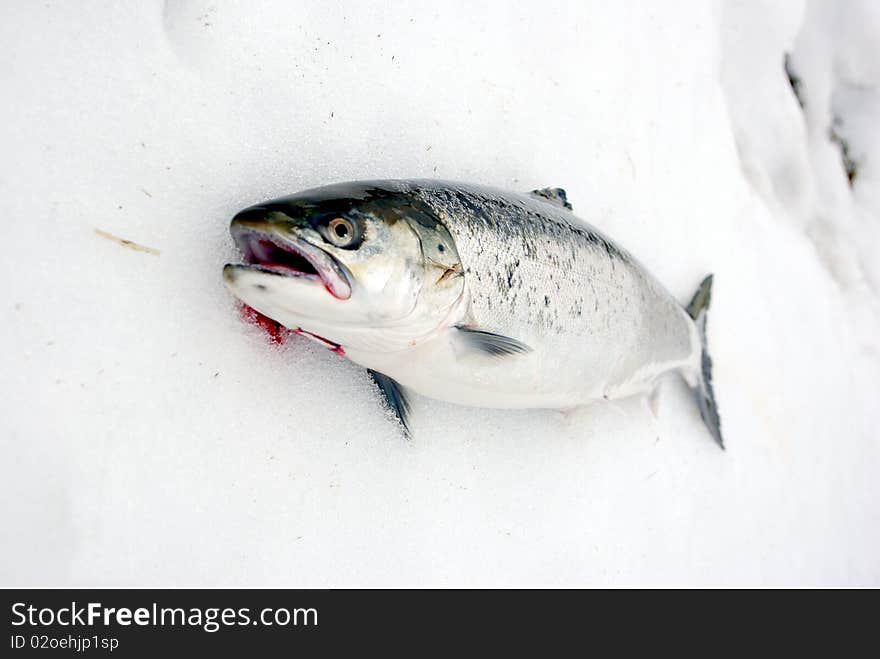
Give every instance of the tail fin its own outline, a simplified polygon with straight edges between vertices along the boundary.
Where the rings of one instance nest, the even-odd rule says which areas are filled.
[[[695,322],[699,331],[702,346],[701,371],[697,385],[692,389],[702,418],[713,437],[723,450],[724,446],[721,430],[720,418],[712,386],[712,362],[708,352],[706,333],[706,319],[711,300],[711,291],[713,279],[713,275],[708,275],[701,283],[689,304],[686,308],[687,312]]]

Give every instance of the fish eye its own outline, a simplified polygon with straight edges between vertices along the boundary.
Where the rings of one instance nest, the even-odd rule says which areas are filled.
[[[325,235],[328,241],[335,246],[343,248],[349,248],[354,246],[359,242],[360,236],[359,228],[351,221],[342,217],[336,217],[327,224]]]

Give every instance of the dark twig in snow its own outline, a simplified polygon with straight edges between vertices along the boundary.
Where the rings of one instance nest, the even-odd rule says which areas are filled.
[[[152,247],[142,245],[130,240],[122,238],[98,228],[94,228],[95,233],[100,236],[118,244],[122,246],[133,250],[151,254],[156,256],[160,255],[160,250]]]
[[[847,176],[850,187],[852,187],[855,179],[858,174],[859,162],[852,157],[849,142],[838,132],[836,127],[842,125],[842,121],[837,117],[835,117],[829,130],[829,139],[834,143],[838,145],[840,149],[842,162]]]
[[[792,65],[790,53],[786,53],[784,57],[784,69],[790,85],[798,103],[801,108],[804,109],[805,105],[803,96],[802,81],[800,77],[795,72]]]

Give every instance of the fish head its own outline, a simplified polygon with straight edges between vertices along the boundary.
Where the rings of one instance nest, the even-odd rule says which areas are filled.
[[[388,353],[416,345],[447,324],[464,293],[464,278],[454,240],[441,221],[404,191],[372,182],[327,186],[253,206],[238,213],[231,222],[230,232],[242,255],[242,262],[224,266],[224,279],[231,292],[243,302],[288,328],[303,332],[335,348]]]

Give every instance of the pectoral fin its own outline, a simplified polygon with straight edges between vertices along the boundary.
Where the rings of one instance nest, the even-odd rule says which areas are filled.
[[[381,373],[368,369],[368,373],[381,392],[387,406],[392,411],[402,427],[406,437],[410,439],[411,435],[409,424],[410,405],[405,392],[399,383],[393,379]]]
[[[490,332],[459,325],[456,329],[458,339],[463,346],[472,351],[495,357],[503,357],[526,354],[532,351],[531,347],[515,339]]]

